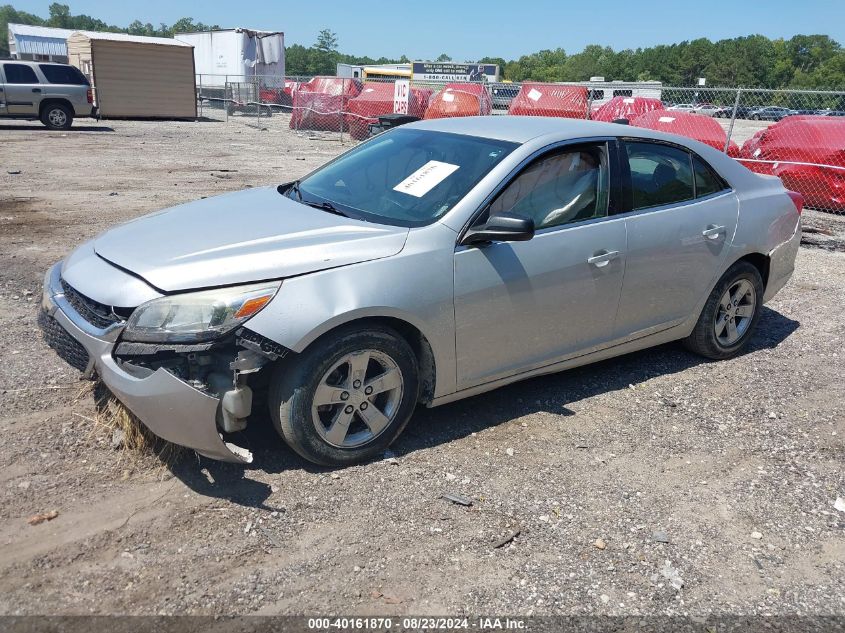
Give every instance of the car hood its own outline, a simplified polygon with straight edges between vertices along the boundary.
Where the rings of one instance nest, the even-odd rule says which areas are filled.
[[[262,187],[218,196],[181,205],[146,216],[109,230],[94,241],[94,249],[100,257],[142,278],[157,289],[169,292],[281,278],[387,257],[398,253],[403,248],[409,229],[354,220],[301,204],[280,194],[275,187]]]

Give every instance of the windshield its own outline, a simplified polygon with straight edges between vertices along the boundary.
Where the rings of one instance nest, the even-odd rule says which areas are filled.
[[[300,182],[284,191],[289,197],[307,204],[362,220],[409,227],[429,224],[444,214],[466,195],[473,186],[518,145],[514,143],[457,134],[411,129],[399,129],[378,136],[335,160]]]

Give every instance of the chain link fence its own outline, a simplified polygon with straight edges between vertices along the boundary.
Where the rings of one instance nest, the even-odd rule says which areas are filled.
[[[808,91],[739,90],[731,121],[735,128],[748,129],[737,158],[753,171],[779,177],[787,188],[801,193],[808,207],[845,214],[845,93]]]
[[[265,128],[285,128],[311,139],[358,142],[396,125],[419,119],[486,115],[547,116],[606,121],[624,121],[631,125],[677,134],[699,140],[735,158],[755,172],[781,177],[786,187],[802,194],[808,207],[845,214],[845,92],[663,86],[657,82],[615,83],[462,83],[424,82],[408,79],[317,77],[293,77],[200,75],[196,81],[200,115]]]

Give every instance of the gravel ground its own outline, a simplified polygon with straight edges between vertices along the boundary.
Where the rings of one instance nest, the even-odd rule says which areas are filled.
[[[749,353],[722,363],[703,362],[674,344],[511,386],[453,405],[418,411],[390,458],[340,470],[321,469],[304,462],[283,446],[262,414],[256,414],[244,439],[255,449],[256,460],[248,469],[187,455],[169,468],[150,456],[133,457],[113,449],[110,435],[94,428],[92,397],[74,375],[40,340],[34,320],[43,271],[79,243],[109,226],[175,203],[302,175],[344,148],[336,139],[307,139],[287,132],[285,116],[276,116],[257,130],[246,119],[227,123],[80,122],[72,132],[52,133],[32,122],[0,125],[0,309],[0,392],[3,404],[0,420],[0,614],[225,614],[231,613],[460,614],[845,614],[845,512],[833,508],[837,497],[845,497],[845,389],[842,378],[845,367],[845,218],[805,211],[808,233],[793,280],[766,308]],[[446,492],[471,497],[473,506],[463,507],[438,498]],[[27,517],[52,510],[59,516],[32,527]]]

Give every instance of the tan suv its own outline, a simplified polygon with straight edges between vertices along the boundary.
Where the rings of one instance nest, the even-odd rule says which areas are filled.
[[[75,117],[94,117],[97,113],[97,109],[93,102],[93,94],[89,81],[81,71],[75,67],[67,64],[13,60],[0,60],[0,117],[5,118],[39,119],[46,127],[53,129],[69,129]]]

